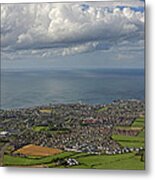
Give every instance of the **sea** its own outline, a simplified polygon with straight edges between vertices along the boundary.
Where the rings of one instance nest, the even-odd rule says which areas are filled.
[[[98,68],[88,69],[80,68],[82,69],[66,68],[62,69],[58,68],[51,69],[2,69],[1,72],[1,109],[8,109],[28,107],[38,106],[42,105],[64,103],[62,104],[73,103],[102,104],[106,104],[110,103],[115,100],[121,99],[124,100],[129,99],[133,99],[144,100],[144,94],[145,88],[144,79],[144,69],[106,69]]]

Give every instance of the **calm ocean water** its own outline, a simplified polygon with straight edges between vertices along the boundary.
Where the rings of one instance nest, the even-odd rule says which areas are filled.
[[[69,69],[62,70],[60,69],[53,69],[47,70],[1,70],[1,108],[10,108],[29,107],[35,105],[39,105],[53,103],[76,103],[80,101],[84,103],[96,104],[101,103],[108,103],[118,99],[144,99],[144,70],[136,69]]]

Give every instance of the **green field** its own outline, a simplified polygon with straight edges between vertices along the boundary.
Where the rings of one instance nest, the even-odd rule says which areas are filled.
[[[100,112],[105,111],[109,108],[108,107],[104,107],[97,110],[97,112]]]
[[[133,153],[114,155],[92,155],[85,153],[66,152],[60,153],[62,154],[52,156],[36,158],[34,157],[14,157],[9,155],[5,155],[4,158],[4,166],[28,166],[41,165],[45,165],[48,167],[67,168],[71,167],[72,168],[84,168],[103,169],[126,169],[143,170],[144,168],[144,162],[140,161],[140,156],[138,156]],[[55,163],[56,161],[61,159],[62,160],[66,158],[72,158],[76,159],[79,163],[79,165],[73,166],[56,165]]]
[[[133,147],[137,148],[140,147],[144,147],[144,137],[136,136],[128,136],[118,135],[114,135],[111,137],[121,145],[125,147]]]
[[[112,138],[116,141],[121,145],[125,147],[133,147],[137,148],[140,147],[144,147],[144,128],[143,130],[144,126],[144,118],[137,118],[133,123],[131,126],[128,126],[124,127],[125,130],[136,128],[140,128],[141,130],[138,134],[137,136],[131,136],[121,135],[117,135],[113,134]],[[122,126],[121,129],[123,129],[123,128]]]
[[[129,154],[113,155],[91,155],[77,158],[77,159],[80,163],[81,164],[77,166],[73,166],[73,168],[86,168],[103,169],[124,169],[143,170],[144,168],[144,162],[140,161],[140,156],[136,156],[136,155],[132,153],[127,153]]]
[[[143,142],[144,140],[144,138],[139,136],[131,136],[117,135],[113,135],[113,137],[112,135],[113,139],[120,141],[125,141],[138,142]]]
[[[144,138],[145,137],[145,133],[143,129],[138,135],[138,137],[140,137]]]
[[[138,118],[133,122],[132,127],[144,127],[145,123],[144,125],[144,118]]]
[[[57,129],[51,128],[47,126],[35,126],[31,129],[34,129],[32,130],[36,132],[45,131],[50,134],[59,134],[66,133],[70,130],[66,129],[59,129],[61,130]]]
[[[141,118],[137,118],[131,125],[132,126],[116,126],[115,129],[119,129],[130,130],[139,129],[137,128],[142,129],[143,129],[145,125],[144,123],[145,123],[144,119],[142,116]]]
[[[35,159],[34,155],[32,158],[31,156],[25,157],[18,157],[17,155],[17,157],[9,155],[4,155],[4,166],[25,166],[40,165],[47,164],[51,163],[51,164],[57,160],[58,159],[62,159],[67,158],[74,154],[74,152],[63,152],[63,153],[56,155],[44,157],[39,157],[41,158],[37,157]]]
[[[118,130],[116,129],[125,130],[142,130],[143,128],[144,127],[140,127],[126,126],[116,126],[115,129]]]
[[[49,127],[47,126],[34,126],[32,129],[36,132],[45,131],[49,131]]]

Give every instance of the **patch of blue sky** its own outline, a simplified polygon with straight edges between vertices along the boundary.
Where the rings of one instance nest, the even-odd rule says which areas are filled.
[[[132,7],[130,8],[136,12],[144,12],[144,7]]]
[[[121,5],[123,6],[115,6],[121,10],[123,10],[125,8],[129,8],[134,11],[137,12],[144,12],[144,7],[143,6],[139,6],[131,7],[125,6]],[[80,5],[82,10],[83,11],[87,11],[88,10],[90,6],[87,4],[82,4]],[[113,8],[115,7],[104,7],[103,10],[110,13],[111,12],[112,13],[113,12]]]
[[[134,11],[137,12],[144,12],[144,7],[140,6],[135,7],[137,6],[133,7],[123,6],[117,6],[117,8],[120,8],[118,9],[123,10],[125,8],[129,8]]]
[[[86,11],[91,7],[87,4],[82,4],[80,5],[82,10],[82,11]],[[111,7],[105,7],[101,10],[108,12],[112,12],[111,13],[113,12],[113,8]]]
[[[89,9],[89,5],[87,4],[81,4],[80,6],[82,7],[82,11],[85,11]]]

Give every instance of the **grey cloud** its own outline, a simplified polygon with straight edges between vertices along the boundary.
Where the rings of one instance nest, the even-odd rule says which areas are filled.
[[[43,56],[55,56],[75,54],[99,50],[108,50],[116,46],[125,41],[132,42],[128,44],[137,44],[137,42],[144,40],[144,12],[137,12],[127,7],[121,10],[114,4],[107,3],[89,3],[88,9],[83,10],[80,3],[61,3],[63,4],[55,3],[33,4],[3,4],[1,7],[1,26],[2,34],[1,32],[2,49],[5,53],[14,51],[17,55],[22,54],[39,54]],[[104,8],[107,5],[112,8],[112,11],[108,11]],[[143,2],[136,1],[138,4]],[[35,49],[36,53],[32,53]]]

